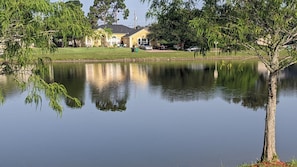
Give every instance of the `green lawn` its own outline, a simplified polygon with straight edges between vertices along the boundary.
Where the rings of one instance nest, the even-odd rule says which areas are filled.
[[[199,54],[194,59],[194,52],[180,51],[171,50],[159,51],[161,50],[147,51],[139,49],[138,48],[138,52],[132,53],[130,48],[110,48],[98,47],[88,48],[84,47],[78,48],[73,48],[67,47],[69,48],[58,48],[56,52],[52,53],[48,52],[43,52],[39,49],[33,49],[35,57],[50,57],[54,61],[165,61],[188,60],[202,60],[204,61],[217,59],[224,60],[252,60],[259,59],[255,56],[253,56],[252,52],[246,51],[242,51],[235,53],[230,54],[228,53],[222,53],[220,54],[213,51],[207,53],[205,57]],[[0,62],[3,61],[3,57],[0,55]],[[283,50],[280,55],[285,54]]]
[[[35,56],[42,57],[50,57],[54,61],[113,61],[144,61],[151,60],[155,61],[160,60],[194,60],[194,52],[178,51],[171,51],[173,50],[165,51],[157,51],[159,50],[151,51],[147,51],[139,49],[138,52],[134,52],[132,53],[130,48],[103,48],[99,47],[89,48],[81,47],[83,48],[58,48],[57,52],[51,53],[43,53],[39,50],[35,49]],[[213,52],[207,52],[207,56],[203,57],[199,54],[195,59],[206,59],[204,60],[211,59],[248,59],[252,57],[246,52],[239,52],[235,55],[233,52],[231,55],[226,53],[220,55]]]

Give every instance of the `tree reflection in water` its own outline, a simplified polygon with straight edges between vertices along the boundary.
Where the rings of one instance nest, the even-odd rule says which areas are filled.
[[[220,66],[220,63],[218,63],[219,68],[217,69],[217,73],[213,73],[217,68],[215,63],[190,65],[170,66],[171,65],[163,66],[154,66],[148,75],[150,80],[152,92],[153,91],[161,86],[163,99],[164,98],[172,102],[177,101],[207,100],[215,98],[219,96],[228,102],[239,103],[243,106],[256,110],[264,107],[267,101],[267,85],[266,80],[263,75],[256,70],[257,64],[252,62],[250,63],[232,63],[232,67]]]
[[[117,83],[110,83],[100,90],[99,90],[95,87],[93,87],[91,88],[92,92],[92,100],[95,104],[97,109],[101,110],[102,111],[125,111],[126,109],[126,105],[128,97],[129,88],[128,88],[127,84],[123,87],[121,87],[121,85]]]
[[[55,81],[55,82],[63,84],[67,89],[67,90],[70,95],[79,99],[82,105],[81,106],[83,108],[85,99],[84,94],[85,84],[84,78],[85,80],[85,73],[86,75],[84,64],[74,63],[57,63],[53,65],[53,74],[48,76],[53,76],[48,78],[48,82],[50,82]],[[74,101],[68,100],[70,99],[65,99],[65,102],[68,107],[72,108],[76,108],[73,102]]]
[[[89,73],[87,77],[88,82],[90,82],[91,98],[93,103],[95,103],[96,108],[102,111],[126,111],[126,105],[129,93],[129,80],[130,76],[129,69],[130,69],[128,65],[114,64],[107,63],[109,64],[99,64],[87,65],[86,67]]]
[[[161,96],[171,102],[182,101],[208,100],[219,97],[230,103],[235,103],[256,110],[264,107],[267,102],[267,76],[265,72],[259,70],[258,63],[253,62],[247,63],[232,63],[232,68],[221,66],[221,62],[204,63],[186,62],[177,64],[171,63],[148,63],[144,64],[128,63],[124,64],[116,63],[103,63],[93,64],[83,63],[79,64],[75,63],[57,63],[53,65],[53,77],[48,79],[49,82],[54,81],[65,85],[70,95],[79,98],[84,105],[86,85],[89,84],[91,97],[92,101],[99,110],[106,111],[125,111],[127,102],[129,97],[130,87],[132,83],[139,85],[147,85],[152,93],[161,89]],[[295,76],[297,66],[292,66],[283,71],[280,75],[279,80],[280,81],[279,90],[287,93],[294,93],[291,89],[296,89],[297,78]],[[14,84],[7,84],[2,78],[1,87],[5,98],[8,92],[14,92],[10,89]],[[65,102],[68,107],[73,106],[66,98]]]

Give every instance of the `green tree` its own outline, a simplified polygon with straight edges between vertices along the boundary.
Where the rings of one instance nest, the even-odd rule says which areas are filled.
[[[90,10],[88,14],[88,19],[92,26],[92,28],[96,28],[98,26],[98,22],[99,20],[103,21],[104,24],[109,24],[116,23],[118,20],[118,15],[121,11],[123,15],[124,20],[125,18],[126,20],[129,15],[129,11],[126,7],[125,2],[125,0],[94,0],[94,2],[93,6],[90,7]]]
[[[265,65],[269,72],[269,76],[268,99],[266,111],[266,118],[263,150],[261,158],[261,161],[279,161],[276,150],[275,131],[275,119],[277,99],[277,92],[278,80],[277,80],[279,72],[289,66],[296,63],[297,61],[296,57],[297,53],[295,49],[286,49],[286,46],[291,43],[294,43],[297,37],[297,18],[296,11],[297,3],[293,0],[284,1],[278,0],[271,1],[267,0],[262,0],[258,1],[255,0],[251,1],[233,1],[234,8],[237,12],[238,19],[233,20],[229,26],[231,31],[226,31],[230,37],[235,37],[245,46],[253,51]],[[284,49],[288,50],[284,56],[280,56],[280,51]]]
[[[199,10],[193,9],[193,5],[191,3],[180,0],[176,0],[168,1],[157,1],[141,0],[141,2],[148,2],[151,4],[148,12],[147,13],[147,17],[156,18],[158,21],[150,26],[150,39],[156,40],[164,44],[168,43],[169,44],[180,44],[182,50],[184,49],[184,45],[190,45],[193,43],[197,44],[197,37],[192,35],[196,32],[191,29],[188,22],[192,19],[199,13]]]
[[[183,6],[188,9],[191,9],[195,7],[195,3],[199,1],[200,0],[186,0],[188,1],[180,0],[140,0],[140,2],[144,3],[148,3],[149,5],[149,9],[147,12],[147,17],[154,17],[158,18],[158,17],[163,15],[169,11],[166,11],[170,8],[174,7],[175,4],[178,9],[179,6],[179,8]]]
[[[59,2],[53,3],[54,10],[54,14],[51,15],[45,19],[46,26],[49,31],[52,30],[56,33],[54,33],[55,40],[61,38],[63,39],[63,43],[67,43],[68,39],[69,40],[73,41],[73,46],[79,46],[79,44],[77,44],[77,39],[81,39],[87,35],[91,34],[91,26],[88,21],[87,17],[85,16],[83,11],[82,8],[82,4],[77,0],[73,0],[71,1],[63,2]]]
[[[51,18],[59,17],[58,13],[65,10],[70,12],[69,8],[63,8],[65,7],[56,8],[65,4],[57,3],[51,3],[47,0],[31,1],[33,0],[12,0],[8,1],[4,0],[0,0],[0,39],[4,46],[4,51],[3,56],[5,60],[2,64],[0,70],[0,75],[6,75],[13,74],[18,82],[21,89],[27,89],[29,93],[25,100],[26,103],[34,103],[39,104],[41,100],[40,92],[44,92],[49,101],[49,105],[55,110],[61,113],[62,107],[59,102],[63,96],[64,97],[70,99],[80,106],[79,100],[68,95],[67,91],[63,85],[56,83],[46,83],[44,80],[48,72],[48,63],[50,63],[50,59],[44,58],[34,58],[32,46],[38,46],[43,49],[49,49],[53,47],[52,37],[57,33],[64,33],[69,30],[61,28],[67,20],[74,16],[80,17],[78,12],[77,15],[73,15],[65,13],[64,22],[50,22]],[[4,102],[3,95],[0,95],[0,100]],[[26,76],[25,78],[19,76]],[[2,92],[1,87],[0,92]]]
[[[225,24],[219,24],[218,28],[208,32],[208,34],[219,31],[224,37],[231,41],[236,41],[250,50],[254,52],[265,65],[269,72],[268,99],[266,107],[266,116],[264,140],[263,153],[262,151],[261,161],[279,161],[276,150],[275,135],[275,119],[277,99],[277,92],[278,80],[277,80],[279,72],[289,66],[296,63],[296,49],[287,48],[288,44],[292,44],[296,41],[297,35],[297,16],[296,11],[297,3],[293,0],[281,1],[283,0],[233,0],[225,4],[232,14],[221,15],[219,19],[221,20],[225,20]],[[199,17],[191,22],[195,24],[198,32],[200,31],[204,32],[209,30],[204,29],[200,26]],[[284,50],[284,54],[280,56],[281,50]]]
[[[232,12],[231,12],[226,4],[222,5],[219,4],[219,0],[204,0],[204,2],[201,10],[201,14],[197,17],[190,21],[190,26],[194,28],[196,30],[196,34],[199,39],[205,46],[212,47],[217,43],[219,45],[215,46],[215,47],[224,48],[234,45],[234,43],[230,38],[226,38],[222,32],[221,31],[221,27],[225,25],[228,20],[227,16],[232,15]]]

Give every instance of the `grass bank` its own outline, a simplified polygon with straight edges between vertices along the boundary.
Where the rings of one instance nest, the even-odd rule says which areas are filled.
[[[243,164],[237,167],[297,167],[297,160],[295,159],[294,159],[289,162],[267,162],[257,163],[247,164]]]
[[[139,61],[137,62],[146,61],[164,61],[187,60],[204,60],[223,59],[221,60],[228,59],[234,59],[238,60],[247,59],[254,59],[258,57],[252,56],[247,52],[238,52],[235,54],[224,53],[220,54],[215,52],[208,52],[206,56],[204,57],[198,53],[198,56],[194,57],[194,52],[179,51],[167,50],[153,50],[149,51],[143,50],[138,50],[138,52],[131,52],[131,48],[105,48],[95,47],[93,48],[59,48],[56,52],[52,53],[45,53],[40,50],[36,49],[33,51],[36,53],[35,56],[42,57],[50,57],[54,61],[102,61],[106,62],[123,61]]]

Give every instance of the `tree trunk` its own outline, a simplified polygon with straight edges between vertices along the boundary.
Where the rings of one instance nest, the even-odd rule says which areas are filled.
[[[269,90],[268,97],[269,95],[266,110],[265,128],[264,141],[263,150],[262,154],[261,159],[262,162],[267,161],[279,161],[276,151],[276,145],[275,126],[276,111],[277,95],[277,81],[278,73],[274,72],[269,74],[269,84],[268,88]]]

